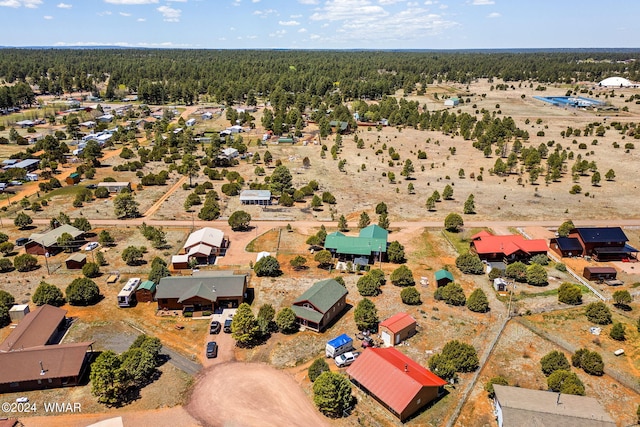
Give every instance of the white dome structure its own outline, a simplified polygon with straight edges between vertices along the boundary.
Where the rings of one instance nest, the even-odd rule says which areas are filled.
[[[628,79],[620,77],[610,77],[603,80],[599,83],[599,86],[604,87],[628,87],[635,86],[635,85],[631,83]]]

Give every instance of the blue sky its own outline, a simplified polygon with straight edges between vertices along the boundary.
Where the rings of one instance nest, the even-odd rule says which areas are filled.
[[[0,0],[0,46],[59,46],[114,45],[136,47],[211,48],[235,48],[370,49],[454,49],[499,48],[640,48],[640,32],[635,27],[640,11],[640,1],[630,0],[293,0]]]

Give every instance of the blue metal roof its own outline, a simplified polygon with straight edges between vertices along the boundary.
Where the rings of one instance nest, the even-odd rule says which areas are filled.
[[[353,341],[353,339],[346,334],[343,334],[327,342],[327,344],[335,348],[339,347],[343,345]]]
[[[627,242],[628,238],[627,237],[620,227],[595,227],[591,228],[587,227],[579,227],[575,229],[585,243],[597,243],[620,242]]]

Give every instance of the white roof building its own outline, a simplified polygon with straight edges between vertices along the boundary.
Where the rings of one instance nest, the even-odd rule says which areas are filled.
[[[637,86],[628,80],[628,79],[620,77],[609,77],[599,82],[599,86],[604,87],[628,87]]]
[[[223,246],[224,238],[224,233],[220,230],[210,227],[204,227],[204,228],[197,230],[190,234],[183,247],[187,253],[193,248],[201,244],[216,248],[220,248]]]

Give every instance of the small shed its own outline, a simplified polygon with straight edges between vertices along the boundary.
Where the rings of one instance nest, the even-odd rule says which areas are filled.
[[[381,338],[385,346],[394,346],[414,335],[415,335],[417,326],[416,320],[413,317],[406,313],[402,312],[395,315],[381,322],[379,326],[380,330]]]
[[[451,97],[444,101],[444,105],[447,106],[454,107],[459,105],[460,101],[458,97]]]
[[[138,302],[153,302],[155,298],[156,288],[156,284],[152,281],[148,280],[142,282],[138,287],[136,291],[136,298]]]
[[[74,185],[78,183],[79,183],[81,178],[79,173],[71,173],[65,180],[66,184],[69,185]]]
[[[508,284],[506,280],[502,278],[495,278],[493,282],[494,289],[498,292],[505,292],[507,289]]]
[[[436,270],[435,277],[436,283],[438,288],[439,287],[445,286],[449,283],[453,282],[454,280],[452,273],[447,270],[442,269],[437,271]]]
[[[583,277],[588,280],[593,281],[597,281],[612,280],[616,279],[617,273],[616,269],[612,267],[604,267],[586,266],[583,271]]]
[[[78,252],[69,256],[65,261],[66,268],[71,270],[74,269],[82,269],[84,265],[85,265],[87,261],[86,259],[86,255],[79,252]]]
[[[28,304],[21,304],[19,305],[15,305],[9,309],[9,315],[11,323],[17,323],[23,319],[30,311]]]
[[[172,269],[177,270],[184,269],[188,269],[189,267],[189,255],[187,254],[182,254],[180,255],[176,255],[172,256]]]

